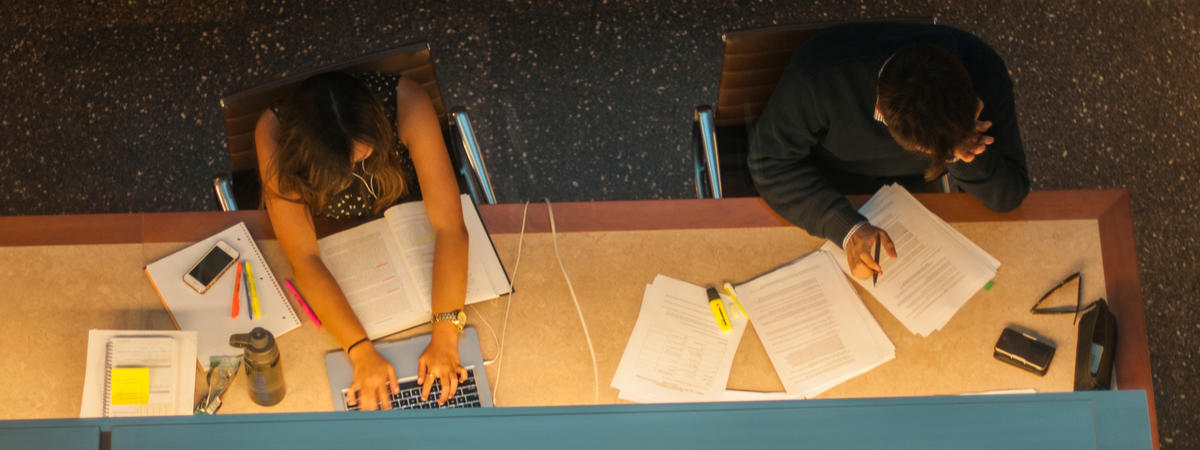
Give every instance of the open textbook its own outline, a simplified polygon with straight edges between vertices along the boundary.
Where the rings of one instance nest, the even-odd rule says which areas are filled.
[[[881,252],[880,263],[883,270],[875,287],[869,280],[855,280],[882,304],[913,333],[925,336],[942,328],[957,311],[981,288],[994,277],[1001,263],[922,205],[901,186],[894,184],[882,187],[859,211],[874,226],[886,231],[894,243],[899,257],[894,259]],[[826,242],[822,248],[835,255],[841,269],[849,274],[845,253],[832,242]]]
[[[432,313],[432,276],[435,236],[422,202],[417,201],[392,206],[385,211],[384,217],[320,239],[318,243],[322,259],[345,294],[350,305],[371,339],[382,337],[429,321]],[[510,282],[470,197],[464,194],[460,198],[469,239],[469,255],[466,303],[470,304],[495,298],[510,291]]]
[[[896,349],[841,272],[830,253],[818,250],[736,286],[737,293],[788,395],[793,398],[811,398],[849,379],[864,373],[894,358]]]

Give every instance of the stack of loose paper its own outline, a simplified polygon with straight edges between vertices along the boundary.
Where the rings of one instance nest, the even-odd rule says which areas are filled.
[[[895,348],[858,296],[843,274],[839,272],[833,255],[824,251],[815,251],[793,262],[737,286],[737,294],[755,328],[789,398],[811,398],[840,383],[870,370],[894,358]],[[728,399],[747,399],[729,394]]]
[[[717,401],[722,400],[735,352],[746,327],[746,319],[738,314],[731,314],[732,331],[725,333],[720,330],[709,306],[705,288],[659,275],[646,288],[640,313],[611,385],[619,390],[619,398],[637,402],[652,403]],[[737,308],[728,299],[724,299],[726,310],[732,312]]]
[[[886,231],[895,244],[898,257],[894,259],[881,252],[880,263],[883,270],[875,287],[870,280],[858,280],[859,284],[877,299],[912,332],[924,336],[941,329],[966,301],[995,276],[1001,263],[927,209],[902,187],[894,184],[882,188],[859,210],[874,226]],[[831,242],[827,242],[823,248],[835,255],[843,271],[849,272],[844,252]]]

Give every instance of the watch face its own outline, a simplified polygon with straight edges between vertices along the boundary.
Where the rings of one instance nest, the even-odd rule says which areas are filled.
[[[455,322],[460,328],[465,324],[466,320],[466,316],[464,311],[460,310],[459,310],[455,319]]]

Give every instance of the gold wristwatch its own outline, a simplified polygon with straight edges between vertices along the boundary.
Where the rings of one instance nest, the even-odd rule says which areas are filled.
[[[443,313],[434,314],[431,323],[435,323],[443,321],[447,321],[450,322],[456,326],[459,332],[463,331],[466,323],[466,316],[464,311],[460,309]]]

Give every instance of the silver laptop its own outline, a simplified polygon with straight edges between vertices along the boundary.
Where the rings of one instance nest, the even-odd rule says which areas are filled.
[[[444,405],[438,405],[437,400],[441,392],[440,380],[435,384],[428,401],[422,402],[420,398],[420,386],[416,385],[417,361],[430,341],[430,335],[421,335],[402,340],[375,343],[376,350],[393,365],[401,390],[399,395],[392,394],[393,409],[433,409],[451,407],[492,407],[493,405],[477,334],[473,327],[466,327],[459,341],[459,354],[461,362],[470,374],[468,381],[460,384],[454,396]],[[343,351],[337,349],[325,355],[326,367],[335,410],[339,411],[358,410],[357,405],[349,406],[346,396],[353,379],[353,369],[350,361]]]

